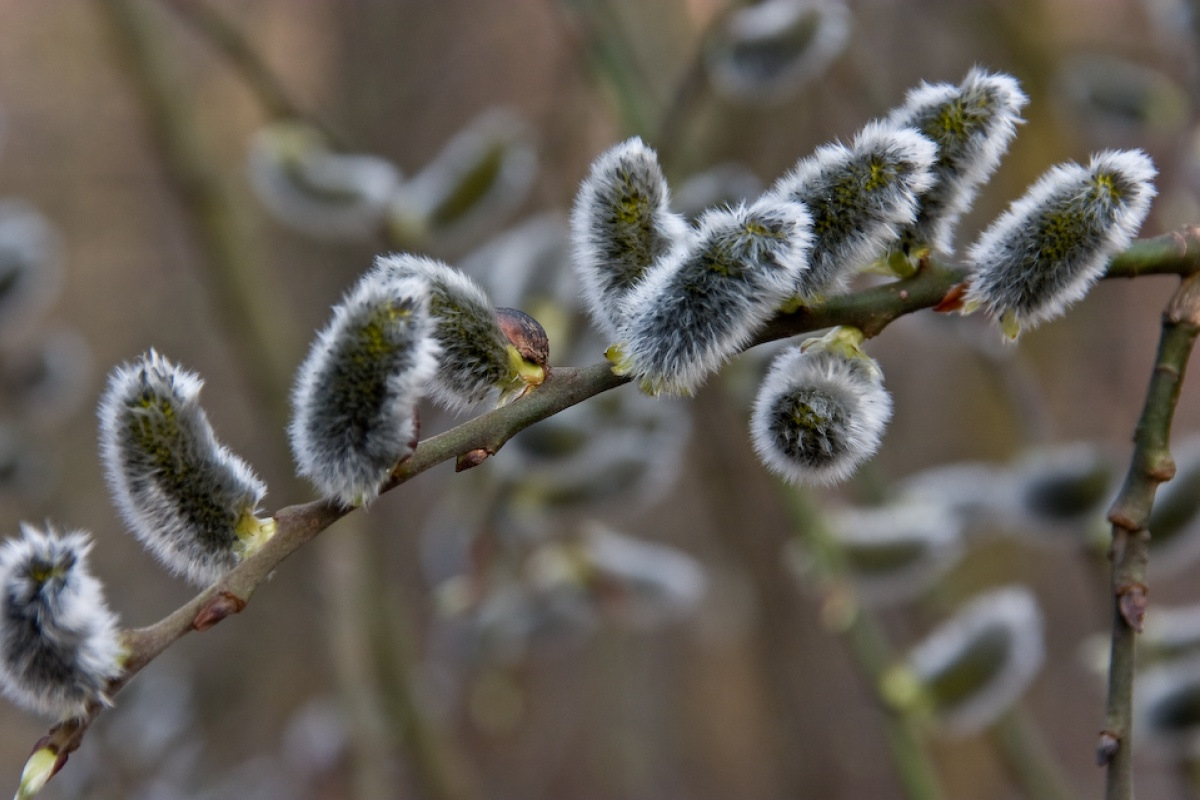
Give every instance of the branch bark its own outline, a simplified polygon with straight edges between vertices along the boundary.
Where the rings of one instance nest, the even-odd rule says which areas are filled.
[[[1143,410],[1134,435],[1134,450],[1125,482],[1108,515],[1113,528],[1110,555],[1112,566],[1113,617],[1106,719],[1097,752],[1098,762],[1107,767],[1106,800],[1133,800],[1132,738],[1131,723],[1133,700],[1136,636],[1141,630],[1148,597],[1147,574],[1150,534],[1147,526],[1157,487],[1174,476],[1175,467],[1169,451],[1169,434],[1187,363],[1200,330],[1200,272],[1185,279],[1174,294],[1163,317],[1163,330]]]

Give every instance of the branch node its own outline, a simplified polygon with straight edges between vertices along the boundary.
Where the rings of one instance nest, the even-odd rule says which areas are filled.
[[[964,304],[964,299],[969,286],[966,280],[951,287],[937,304],[933,307],[933,311],[941,313],[945,313],[962,310]]]
[[[1145,614],[1147,609],[1149,588],[1142,582],[1133,582],[1118,587],[1117,591],[1118,605],[1121,616],[1129,627],[1138,633],[1142,633]]]
[[[193,621],[192,628],[199,632],[206,631],[217,624],[230,615],[241,612],[246,607],[246,600],[239,597],[228,591],[221,591],[210,600],[197,614]]]
[[[1110,511],[1107,519],[1112,525],[1128,534],[1136,534],[1142,527],[1122,510],[1115,508]]]
[[[1171,324],[1185,324],[1195,328],[1200,328],[1200,271],[1184,279],[1170,300],[1164,316],[1167,322]],[[1190,233],[1196,234],[1200,229],[1191,229]]]
[[[1146,474],[1151,479],[1158,483],[1164,483],[1173,479],[1176,473],[1176,465],[1173,459],[1168,455],[1163,456],[1163,457],[1156,459],[1148,466]]]
[[[1097,766],[1104,767],[1108,766],[1120,748],[1121,739],[1119,735],[1109,730],[1104,730],[1100,732],[1096,753],[1096,758]]]
[[[457,456],[455,468],[455,472],[461,472],[480,465],[488,458],[494,454],[494,451],[487,448],[477,448],[461,454]]]

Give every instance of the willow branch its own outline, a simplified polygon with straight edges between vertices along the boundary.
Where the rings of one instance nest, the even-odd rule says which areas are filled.
[[[1125,482],[1108,515],[1113,528],[1110,555],[1112,565],[1113,621],[1106,717],[1098,752],[1098,761],[1107,767],[1106,800],[1133,800],[1131,717],[1132,713],[1136,634],[1140,632],[1147,604],[1147,574],[1150,533],[1147,526],[1157,487],[1174,476],[1175,466],[1169,451],[1169,434],[1183,380],[1185,368],[1200,330],[1200,272],[1185,279],[1173,296],[1164,315],[1161,338],[1142,414],[1135,430],[1133,454]]]
[[[352,510],[325,499],[283,508],[274,515],[278,532],[256,553],[239,564],[221,580],[157,623],[125,634],[129,655],[124,674],[110,683],[109,696],[116,694],[142,669],[179,639],[195,630],[205,630],[244,608],[257,588],[286,558]],[[512,437],[525,428],[592,397],[627,383],[629,379],[614,375],[606,362],[582,368],[553,368],[543,386],[520,399],[421,442],[410,458],[401,464],[381,491],[388,492],[439,464],[471,453],[495,454]],[[824,305],[777,317],[765,327],[755,344],[844,324],[859,326],[870,336],[878,335],[893,319],[934,306],[966,276],[962,268],[930,263],[913,277],[829,300]],[[1193,229],[1138,241],[1114,260],[1108,278],[1155,274],[1190,275],[1177,297],[1168,316],[1170,331],[1190,330],[1193,340],[1199,323],[1184,310],[1200,304],[1200,229]],[[104,709],[97,703],[80,718],[55,726],[41,743],[65,756],[79,747],[89,726]],[[1176,386],[1183,372],[1176,346],[1167,365],[1155,371],[1156,378],[1173,375]],[[1127,731],[1119,716],[1110,715],[1112,731]]]

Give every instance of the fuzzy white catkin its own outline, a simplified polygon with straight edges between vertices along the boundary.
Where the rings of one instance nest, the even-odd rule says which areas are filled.
[[[888,119],[895,125],[915,128],[936,144],[937,154],[932,171],[935,182],[921,196],[916,220],[902,229],[900,246],[905,252],[925,246],[942,255],[951,254],[954,228],[974,201],[979,188],[995,170],[1015,134],[1021,111],[1028,101],[1016,80],[1009,75],[989,72],[977,67],[970,70],[961,84],[923,84],[908,93],[904,104],[892,112]]]
[[[775,359],[759,391],[751,415],[751,439],[758,456],[771,471],[795,484],[824,485],[843,481],[878,450],[892,412],[892,402],[873,361],[865,357],[854,358],[817,348],[805,350],[798,346],[785,351]]]
[[[493,108],[482,113],[457,134],[421,172],[397,188],[389,211],[391,228],[401,237],[413,237],[418,241],[430,233],[462,241],[473,240],[497,225],[526,199],[537,172],[537,153],[529,124],[511,109]]]
[[[850,507],[835,511],[828,516],[829,530],[836,536],[861,597],[866,602],[881,605],[911,600],[930,586],[958,561],[963,551],[963,520],[947,506],[934,502],[906,501],[875,507]]]
[[[700,218],[694,240],[686,247],[674,249],[657,262],[631,293],[628,313],[615,350],[617,371],[638,378],[644,390],[653,393],[690,394],[745,345],[786,297],[790,296],[801,273],[806,269],[810,220],[802,204],[766,196],[747,208],[710,210]]]
[[[0,199],[0,332],[19,332],[33,319],[42,314],[53,301],[61,288],[63,247],[59,233],[46,217],[22,199]]]
[[[793,293],[809,301],[842,290],[858,270],[879,258],[898,237],[901,227],[915,222],[919,195],[933,185],[931,170],[936,154],[934,143],[912,128],[899,127],[883,121],[874,121],[863,128],[850,147],[837,143],[821,146],[775,183],[772,193],[806,205],[812,218],[813,245],[809,256],[810,268],[802,273]]]
[[[655,152],[635,136],[609,149],[595,160],[577,195],[571,219],[574,265],[586,306],[596,324],[606,336],[616,337],[626,311],[630,292],[656,260],[685,240],[689,233],[686,220],[670,211],[670,193]]]
[[[108,681],[120,675],[122,654],[116,616],[107,608],[99,581],[87,571],[87,556],[92,543],[82,531],[59,535],[49,528],[44,531],[22,524],[20,538],[10,539],[0,546],[0,689],[14,702],[28,710],[62,719],[81,715],[91,702],[109,703],[105,693]]]
[[[1200,655],[1194,654],[1173,659],[1139,670],[1135,687],[1132,726],[1138,741],[1146,741],[1178,756],[1189,754],[1194,748],[1200,725],[1200,664]]]
[[[274,123],[259,131],[252,139],[247,158],[248,179],[259,200],[276,219],[293,229],[310,236],[336,240],[362,240],[381,230],[400,177],[398,170],[387,160],[373,155],[340,153],[330,150],[320,132],[305,123],[289,120]]]
[[[939,720],[948,732],[963,734],[978,732],[992,723],[1018,699],[1036,675],[1044,661],[1045,651],[1042,614],[1033,594],[1025,587],[1011,586],[990,591],[978,596],[909,652],[906,664],[933,695]]]
[[[288,431],[299,474],[311,480],[318,491],[347,505],[370,503],[397,464],[413,452],[417,431],[415,408],[437,369],[438,350],[428,309],[430,292],[428,282],[415,276],[397,277],[369,271],[333,311],[332,320],[319,334],[299,370],[293,395],[294,414]]]
[[[433,336],[440,349],[437,369],[427,389],[432,401],[451,411],[465,411],[480,404],[500,386],[512,377],[508,340],[496,321],[496,310],[484,290],[461,271],[434,259],[408,254],[377,256],[372,274],[394,278],[417,277],[426,282],[429,296],[428,310],[433,324]]]
[[[1014,339],[1019,330],[1059,316],[1072,304],[1080,300],[1103,274],[1111,257],[1129,245],[1144,221],[1156,191],[1152,181],[1157,173],[1149,157],[1140,150],[1106,151],[1094,155],[1087,167],[1072,163],[1055,166],[1034,183],[1023,197],[1014,202],[979,238],[967,255],[972,274],[965,299],[968,308],[981,306],[1003,323]]]
[[[152,350],[135,361],[113,370],[99,407],[100,451],[110,492],[119,511],[138,539],[165,567],[198,585],[210,584],[238,562],[238,526],[253,516],[267,489],[245,462],[218,442],[198,398],[203,383],[201,379]]]
[[[724,24],[712,31],[705,48],[705,65],[715,90],[730,100],[746,103],[769,103],[785,100],[807,83],[821,75],[843,50],[848,40],[851,26],[850,12],[842,0],[766,0],[759,3],[740,7],[730,13]]]

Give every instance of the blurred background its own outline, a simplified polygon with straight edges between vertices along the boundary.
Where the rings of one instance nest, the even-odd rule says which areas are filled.
[[[871,592],[870,613],[897,659],[966,601],[995,586],[1028,586],[1043,614],[1045,662],[1002,724],[960,732],[927,715],[917,726],[948,798],[1095,797],[1104,779],[1093,752],[1103,717],[1103,685],[1089,640],[1110,623],[1102,546],[1104,509],[1122,475],[1173,277],[1104,282],[1068,315],[1006,347],[986,320],[924,313],[900,320],[869,345],[895,398],[896,414],[878,458],[844,488],[797,496],[768,477],[747,445],[746,413],[769,352],[747,354],[691,401],[649,400],[627,386],[533,428],[479,468],[457,475],[445,464],[345,519],[282,566],[241,617],[175,645],[123,691],[44,795],[53,798],[663,798],[904,797],[882,700],[842,629],[850,583],[805,537],[849,504],[880,506],[913,492],[969,516],[927,574]],[[960,248],[1051,165],[1109,147],[1143,147],[1159,166],[1158,196],[1144,236],[1200,222],[1198,10],[1182,0],[859,0],[760,4],[757,18],[720,0],[66,0],[47,3],[0,0],[0,410],[0,531],[11,536],[22,519],[93,532],[93,566],[126,626],[150,625],[193,595],[138,547],[110,505],[96,453],[95,404],[111,368],[153,347],[206,378],[202,399],[220,438],[266,479],[270,510],[313,498],[294,474],[285,434],[290,377],[331,307],[380,251],[419,250],[458,264],[487,286],[498,304],[524,307],[550,330],[554,365],[591,365],[605,350],[580,315],[569,265],[567,215],[592,157],[634,133],[659,150],[681,212],[755,195],[820,143],[850,137],[923,81],[957,83],[974,64],[1014,75],[1031,98],[1014,146],[958,231]],[[1137,774],[1142,798],[1187,796],[1193,758],[1147,735]],[[1200,601],[1190,567],[1200,526],[1184,520],[1153,586],[1155,604],[1183,608]],[[0,786],[15,786],[25,757],[47,723],[0,703]],[[1191,375],[1177,413],[1174,441],[1200,435],[1200,379]],[[422,432],[446,430],[456,419],[428,408]]]

